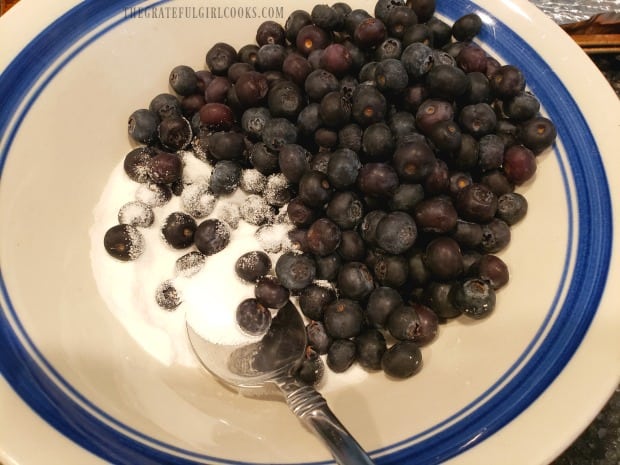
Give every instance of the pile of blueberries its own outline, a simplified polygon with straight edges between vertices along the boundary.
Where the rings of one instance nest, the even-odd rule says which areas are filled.
[[[403,378],[415,374],[421,366],[420,348],[435,338],[439,323],[463,315],[480,320],[494,311],[497,290],[509,281],[507,266],[496,254],[509,244],[512,226],[526,215],[528,201],[514,189],[535,175],[538,155],[553,144],[557,133],[552,122],[539,114],[540,103],[526,88],[525,76],[517,66],[500,63],[473,41],[484,25],[476,13],[467,14],[451,25],[434,16],[435,0],[378,0],[373,14],[341,3],[315,6],[311,11],[292,11],[284,26],[267,20],[256,31],[256,42],[237,49],[226,43],[215,43],[206,54],[207,70],[195,70],[183,64],[172,69],[169,82],[174,93],[155,96],[148,109],[136,110],[129,119],[129,136],[145,145],[129,154],[124,166],[131,177],[180,194],[183,164],[175,152],[192,146],[213,168],[208,192],[217,198],[235,191],[246,171],[285,178],[285,185],[268,205],[270,209],[284,211],[295,228],[289,233],[297,248],[282,253],[273,267],[268,255],[257,250],[237,261],[237,275],[256,284],[256,298],[242,302],[237,313],[239,323],[249,332],[259,333],[269,326],[271,314],[295,295],[307,320],[308,350],[298,376],[310,384],[321,378],[323,354],[330,370],[344,372],[355,362],[369,370],[383,369],[389,376]],[[226,225],[214,217],[197,224],[190,214],[180,213],[172,222],[169,241],[196,245],[201,255],[216,253],[227,245]],[[106,245],[107,251],[131,249],[131,225],[119,224]]]

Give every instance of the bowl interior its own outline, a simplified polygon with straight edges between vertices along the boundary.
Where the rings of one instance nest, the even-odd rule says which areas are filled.
[[[18,117],[18,126],[3,168],[0,189],[0,259],[7,319],[26,351],[47,379],[107,431],[117,432],[146,447],[189,460],[306,462],[330,459],[313,436],[300,425],[283,403],[244,398],[219,384],[197,366],[170,364],[153,358],[127,327],[109,311],[94,279],[91,259],[93,210],[109,177],[132,147],[126,133],[126,119],[133,110],[147,106],[153,96],[167,91],[168,72],[179,63],[202,69],[205,52],[214,41],[226,41],[237,47],[254,41],[254,31],[262,19],[152,20],[135,18],[126,21],[122,10],[111,21],[94,25],[39,77],[26,99],[32,105]],[[528,359],[554,318],[566,291],[567,275],[572,274],[574,222],[573,183],[566,162],[561,134],[557,148],[541,156],[535,181],[519,188],[531,205],[525,220],[513,228],[511,245],[500,254],[511,270],[510,284],[498,294],[497,310],[491,318],[477,323],[461,318],[442,326],[437,341],[423,349],[424,369],[406,382],[390,380],[382,373],[331,375],[325,394],[333,410],[367,449],[381,455],[428,439],[460,421],[499,390]],[[283,6],[283,21],[294,8],[308,8],[314,3],[306,1]],[[158,344],[171,344],[166,334],[155,334]],[[374,1],[355,2],[371,12]]]

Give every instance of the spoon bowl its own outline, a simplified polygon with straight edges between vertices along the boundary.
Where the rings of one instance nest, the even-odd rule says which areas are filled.
[[[300,383],[293,374],[304,356],[307,343],[304,321],[294,304],[289,302],[279,310],[266,333],[260,340],[237,345],[227,345],[215,343],[204,338],[187,322],[187,330],[189,341],[196,355],[203,367],[221,382],[245,395],[263,398],[277,396],[286,401],[290,409],[302,422],[322,440],[338,464],[343,465],[373,465],[372,461],[359,444],[340,422],[328,406],[326,401],[313,387]]]

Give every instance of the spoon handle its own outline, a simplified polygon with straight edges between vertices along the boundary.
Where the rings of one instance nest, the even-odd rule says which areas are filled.
[[[300,385],[290,379],[277,384],[285,395],[287,404],[291,410],[300,420],[314,431],[322,440],[329,450],[336,461],[340,465],[374,465],[371,459],[330,409],[325,399],[312,386]]]

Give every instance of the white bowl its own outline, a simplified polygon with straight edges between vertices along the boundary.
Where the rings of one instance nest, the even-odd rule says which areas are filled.
[[[1,68],[0,83],[0,217],[1,311],[0,397],[4,420],[0,425],[0,458],[8,464],[50,463],[61,457],[64,464],[208,463],[221,464],[330,462],[329,455],[280,402],[250,400],[229,391],[196,366],[162,362],[145,349],[144,341],[110,311],[98,289],[91,263],[93,212],[108,177],[131,147],[125,131],[126,116],[166,89],[169,70],[181,63],[201,69],[206,51],[217,40],[239,46],[252,41],[263,12],[282,22],[294,8],[310,8],[315,2],[210,2],[208,6],[189,1],[141,3],[132,11],[128,2],[83,3],[67,0],[48,3],[23,0],[0,20]],[[617,152],[620,104],[599,72],[566,34],[524,0],[437,1],[439,14],[451,21],[472,10],[484,18],[483,46],[502,61],[523,67],[529,84],[558,128],[558,143],[540,158],[536,180],[520,188],[531,205],[526,219],[514,228],[512,243],[501,255],[511,269],[511,283],[498,293],[498,308],[491,318],[473,325],[459,319],[441,327],[438,340],[423,350],[425,366],[419,375],[397,383],[380,373],[340,380],[324,393],[331,407],[378,463],[543,464],[559,454],[593,418],[619,381],[620,367],[618,268],[617,231],[620,163]],[[251,17],[223,18],[235,6]],[[372,11],[374,1],[358,0],[351,4]]]

